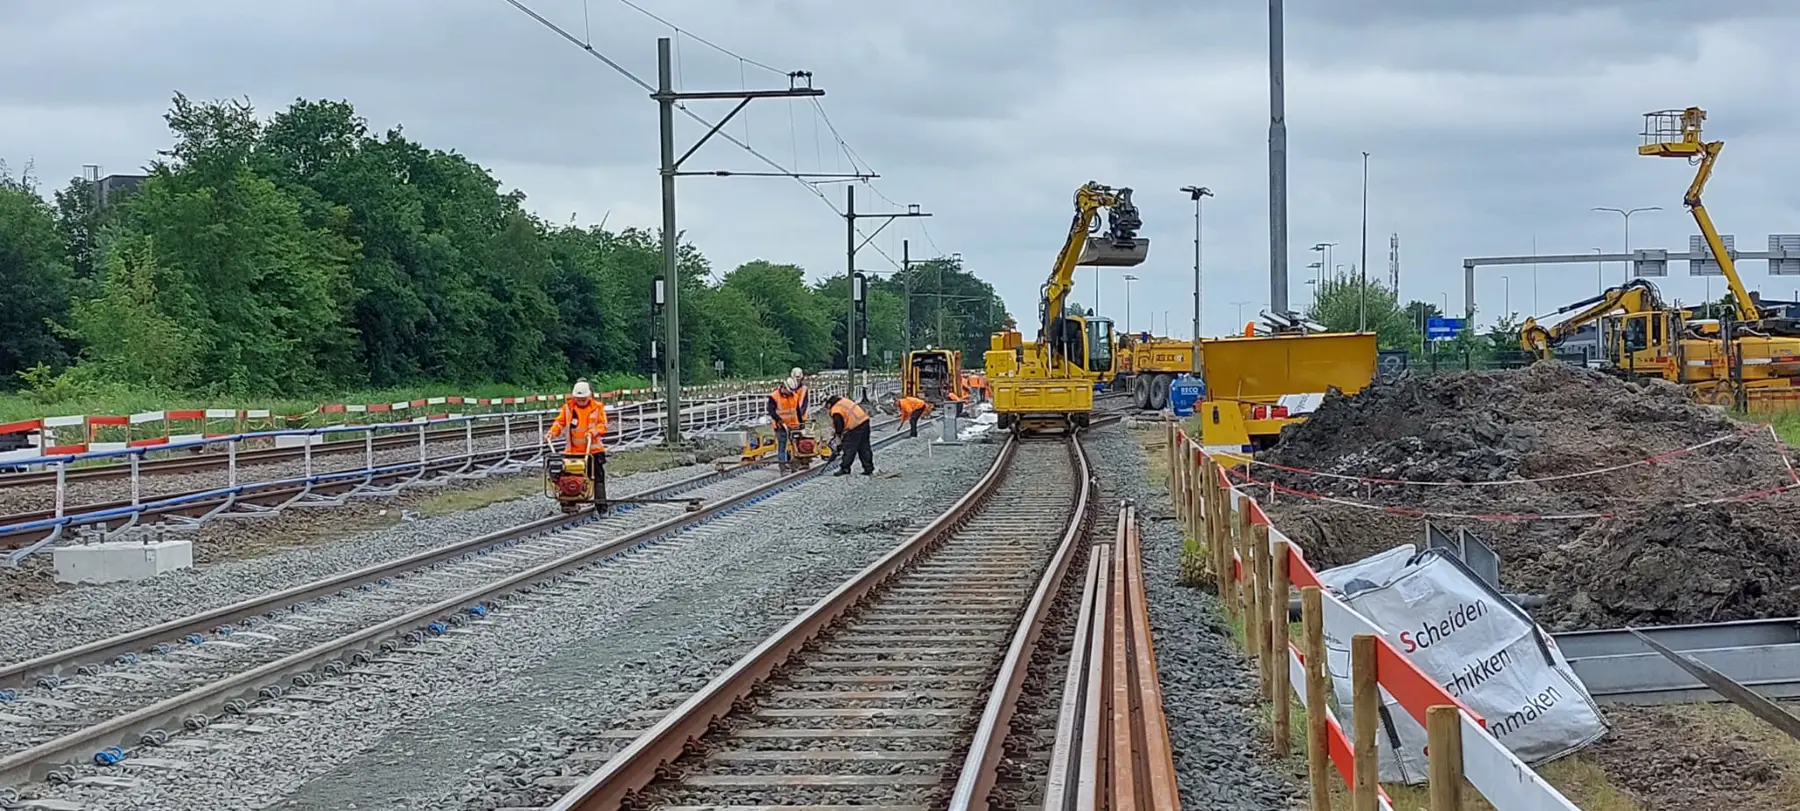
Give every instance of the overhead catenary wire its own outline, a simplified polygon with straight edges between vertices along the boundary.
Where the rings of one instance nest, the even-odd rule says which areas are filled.
[[[656,88],[585,41],[538,13],[521,0],[503,0],[508,4],[581,49],[649,93],[657,93]],[[846,214],[814,183],[796,171],[781,164],[723,129],[715,131],[715,136],[734,144],[781,176],[793,179],[813,194],[840,218]],[[676,31],[678,35],[685,34],[743,62],[786,76],[789,72],[779,70],[760,62],[746,58],[692,34],[657,16],[624,0],[619,0]],[[710,129],[714,127],[716,123],[692,111],[684,104],[678,102],[673,106],[690,119]],[[867,246],[897,269],[901,264],[877,244],[870,242]],[[870,237],[859,228],[854,231],[865,239]],[[859,170],[857,174],[870,174]]]

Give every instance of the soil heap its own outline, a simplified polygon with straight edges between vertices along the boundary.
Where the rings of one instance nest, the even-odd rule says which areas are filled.
[[[1555,629],[1714,621],[1800,614],[1800,491],[1722,504],[1691,505],[1776,489],[1791,481],[1781,446],[1765,431],[1752,431],[1713,408],[1692,404],[1678,386],[1658,381],[1632,381],[1551,361],[1518,370],[1459,373],[1376,384],[1353,396],[1332,395],[1304,422],[1290,428],[1259,461],[1316,472],[1409,482],[1383,485],[1257,465],[1249,475],[1281,487],[1374,505],[1490,518],[1485,520],[1430,518],[1441,529],[1467,528],[1499,551],[1506,588],[1549,598],[1538,619]],[[1278,528],[1303,545],[1317,566],[1348,563],[1402,543],[1423,544],[1425,518],[1327,503],[1291,493],[1260,493]],[[1561,520],[1497,520],[1501,517],[1597,514],[1611,517]],[[1631,464],[1720,438],[1733,438],[1648,464]],[[1626,465],[1597,475],[1573,475]]]

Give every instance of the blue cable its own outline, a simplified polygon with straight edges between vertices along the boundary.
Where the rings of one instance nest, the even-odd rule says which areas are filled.
[[[0,702],[10,702],[17,699],[17,695],[16,691],[8,688],[0,688]]]
[[[114,746],[101,750],[95,754],[93,759],[97,766],[108,766],[115,765],[126,758],[125,752],[119,747]]]

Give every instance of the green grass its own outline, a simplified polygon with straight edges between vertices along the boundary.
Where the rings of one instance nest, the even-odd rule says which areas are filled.
[[[1800,412],[1787,411],[1772,415],[1769,419],[1777,434],[1784,443],[1791,445],[1800,445]]]

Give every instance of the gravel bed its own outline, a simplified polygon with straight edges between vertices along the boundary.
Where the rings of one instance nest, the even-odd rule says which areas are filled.
[[[1273,754],[1259,718],[1265,712],[1253,666],[1236,645],[1219,614],[1215,595],[1177,583],[1182,538],[1165,485],[1148,479],[1144,449],[1124,425],[1115,425],[1094,430],[1086,444],[1105,498],[1099,528],[1115,525],[1119,500],[1132,499],[1138,507],[1143,551],[1143,566],[1159,671],[1183,807],[1253,811],[1304,807],[1304,791],[1290,764]]]
[[[0,656],[0,663],[11,663],[266,594],[503,529],[555,514],[559,508],[546,498],[522,498],[464,512],[397,523],[389,528],[254,558],[201,565],[142,581],[75,587],[38,601],[0,603]],[[221,522],[201,528],[195,544],[217,543],[232,535],[266,533],[275,522],[302,521],[327,523],[344,518],[339,509],[297,512],[291,516],[242,522]],[[608,483],[624,492],[638,491],[685,479],[706,471],[698,465],[622,477]],[[383,509],[370,503],[352,506],[371,511]]]
[[[563,532],[541,533],[484,556],[454,561],[401,575],[387,585],[363,588],[305,605],[270,622],[257,622],[248,629],[256,634],[200,634],[207,641],[227,644],[179,645],[164,654],[150,654],[135,662],[99,666],[95,672],[68,674],[52,689],[34,685],[18,690],[16,710],[7,714],[28,720],[0,719],[0,759],[77,728],[94,724],[326,642],[354,629],[374,626],[414,610],[681,514],[680,506],[648,505],[642,508],[628,508],[605,521],[588,522]],[[757,470],[687,491],[686,495],[707,500],[723,498],[776,477],[775,471]],[[78,696],[69,707],[33,702],[37,699],[69,699]]]
[[[976,444],[930,455],[922,440],[877,450],[878,466],[899,476],[815,480],[619,560],[506,602],[489,620],[337,679],[264,704],[262,708],[308,713],[303,719],[259,715],[260,735],[210,727],[177,740],[216,745],[217,749],[170,747],[155,754],[185,762],[180,772],[144,768],[134,774],[143,783],[129,789],[37,786],[41,794],[82,802],[90,810],[158,808],[440,809],[532,805],[550,801],[562,788],[532,785],[541,776],[585,774],[625,741],[606,732],[647,726],[653,713],[631,718],[637,710],[667,710],[791,617],[947,507],[991,462],[994,447]]]

